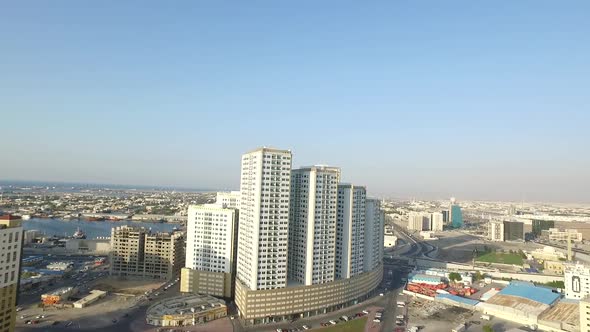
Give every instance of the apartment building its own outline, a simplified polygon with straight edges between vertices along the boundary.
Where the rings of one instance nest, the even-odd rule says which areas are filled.
[[[579,300],[584,298],[590,295],[590,266],[582,264],[576,263],[570,263],[568,264],[564,264],[564,273],[565,293],[565,297],[569,299],[575,299]]]
[[[1,215],[0,218],[0,310],[0,332],[5,332],[14,331],[16,319],[16,303],[19,284],[21,253],[23,237],[23,230],[20,218],[10,215]]]
[[[364,268],[365,235],[366,205],[366,188],[362,186],[355,186],[351,184],[338,184],[338,208],[336,236],[336,265],[335,274],[336,278],[350,278],[363,272]]]
[[[290,280],[294,280],[304,285],[309,285],[334,281],[336,234],[337,211],[338,199],[338,185],[340,178],[340,169],[335,167],[321,166],[313,166],[292,170],[291,175],[290,213],[289,226],[288,276]]]
[[[579,304],[580,326],[580,332],[590,332],[590,296],[586,296],[580,300]]]
[[[583,238],[583,234],[575,229],[569,229],[549,228],[551,229],[541,231],[542,237],[550,241],[563,241],[563,242],[567,241],[568,237],[570,238],[572,242],[582,242]]]
[[[426,213],[420,212],[410,212],[408,215],[408,230],[422,231],[429,230],[430,224],[430,215]]]
[[[377,199],[371,198],[366,200],[366,211],[364,235],[364,271],[371,271],[377,268],[383,259],[384,231],[384,213],[381,207],[381,201]]]
[[[229,192],[217,192],[216,196],[216,200],[215,204],[225,207],[229,208],[240,209],[240,203],[241,195],[240,191],[231,191]]]
[[[184,263],[183,236],[181,232],[167,233],[153,233],[142,227],[121,226],[111,229],[111,250],[110,259],[111,263],[110,272],[111,276],[148,278],[152,279],[169,279],[174,275],[179,272]]]
[[[237,269],[237,277],[248,289],[257,290],[280,288],[287,287],[287,263],[291,168],[291,151],[268,148],[260,148],[242,155],[240,188],[241,196],[240,202]]]
[[[430,212],[429,225],[429,230],[437,232],[438,231],[443,231],[444,221],[443,213],[439,212],[432,212],[431,214]]]
[[[227,202],[221,206],[217,204],[193,205],[189,206],[188,213],[186,259],[185,267],[182,271],[181,278],[181,291],[204,294],[220,297],[231,298],[233,294],[232,290],[235,276],[235,269],[237,245],[237,232],[238,210],[234,208],[226,208]]]
[[[504,241],[504,222],[500,220],[490,220],[489,224],[488,225],[488,234],[489,238],[491,241],[502,242]]]

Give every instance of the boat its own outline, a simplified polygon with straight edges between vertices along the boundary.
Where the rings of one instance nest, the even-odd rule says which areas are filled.
[[[27,220],[31,219],[31,215],[26,214],[21,216],[22,220]]]
[[[79,228],[77,228],[77,231],[73,234],[72,238],[77,239],[86,239],[86,234]]]

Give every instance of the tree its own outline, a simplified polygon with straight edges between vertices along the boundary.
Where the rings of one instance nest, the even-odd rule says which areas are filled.
[[[456,272],[452,272],[450,273],[449,274],[449,280],[454,282],[463,280],[460,274]]]
[[[484,279],[484,278],[483,274],[479,271],[476,271],[476,272],[473,277],[475,281],[478,281]]]
[[[483,326],[483,332],[494,332],[494,330],[490,324],[487,324]]]

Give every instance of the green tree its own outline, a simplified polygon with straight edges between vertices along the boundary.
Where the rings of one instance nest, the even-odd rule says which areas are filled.
[[[487,324],[483,326],[483,332],[494,332],[494,330],[490,324]]]
[[[450,273],[449,274],[449,280],[454,282],[463,280],[460,274],[456,272],[452,272]]]
[[[478,281],[484,279],[484,278],[483,274],[479,271],[476,271],[476,272],[473,277],[475,281]]]

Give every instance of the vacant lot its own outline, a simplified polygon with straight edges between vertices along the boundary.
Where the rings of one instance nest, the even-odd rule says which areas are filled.
[[[476,261],[495,263],[511,264],[522,265],[523,259],[520,254],[508,253],[497,253],[492,252],[479,256]]]
[[[367,316],[362,318],[359,318],[345,323],[341,323],[336,325],[320,329],[319,331],[326,332],[360,332],[364,331],[367,320]]]

